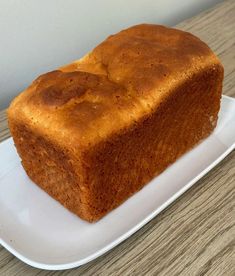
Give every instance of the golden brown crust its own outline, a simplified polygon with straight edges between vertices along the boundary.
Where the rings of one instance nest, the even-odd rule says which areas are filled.
[[[218,59],[207,45],[189,33],[161,26],[143,24],[130,28],[108,38],[82,59],[41,76],[27,89],[13,101],[8,111],[10,127],[16,146],[28,175],[42,188],[72,211],[88,221],[97,220],[139,189],[156,174],[158,174],[185,152],[210,134],[216,124],[222,88],[223,68]]]
[[[161,26],[144,24],[129,28],[107,39],[81,60],[75,62],[71,65],[63,67],[59,70],[45,74],[36,79],[31,86],[12,103],[15,111],[17,108],[24,120],[30,117],[37,122],[37,126],[45,134],[54,136],[55,132],[59,143],[65,139],[67,135],[72,142],[79,141],[79,144],[84,146],[96,143],[127,126],[133,123],[133,119],[137,120],[155,109],[167,96],[169,92],[179,85],[181,81],[200,71],[203,67],[217,65],[219,61],[206,44],[189,33]],[[45,120],[48,124],[47,134],[45,128]],[[57,130],[64,129],[63,136]]]

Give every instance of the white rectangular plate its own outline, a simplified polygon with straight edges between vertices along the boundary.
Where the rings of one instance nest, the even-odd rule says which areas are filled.
[[[20,160],[13,145],[12,139],[7,140],[0,144],[0,243],[13,254],[23,261],[35,267],[55,270],[73,268],[91,261],[114,247],[134,233],[154,217],[187,190],[198,180],[209,171],[234,149],[235,145],[235,99],[223,96],[219,117],[218,126],[211,136],[185,155],[123,204],[96,223],[90,224],[82,220],[68,211],[39,188],[27,177],[21,165]]]

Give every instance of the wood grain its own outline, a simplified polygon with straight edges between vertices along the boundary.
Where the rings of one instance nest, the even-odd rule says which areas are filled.
[[[232,152],[229,156],[188,191],[169,207],[130,238],[103,256],[79,268],[66,271],[45,271],[33,268],[21,262],[0,246],[0,275],[107,275],[218,275],[235,275],[235,152]],[[235,1],[229,0],[197,16],[187,20],[178,25],[178,28],[192,32],[210,45],[213,50],[218,54],[225,68],[224,94],[235,97]],[[7,127],[5,111],[1,111],[0,116],[0,141],[5,139],[10,135]]]

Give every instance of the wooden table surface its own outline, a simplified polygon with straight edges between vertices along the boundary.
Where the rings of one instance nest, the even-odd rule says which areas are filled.
[[[0,275],[107,275],[205,275],[220,276],[235,275],[235,150],[229,156],[218,165],[168,208],[131,237],[109,252],[95,260],[79,268],[65,271],[46,271],[33,268],[20,261],[2,247],[0,245]],[[217,53],[225,67],[225,76],[223,94],[235,97],[235,0],[228,0],[201,14],[183,22],[176,27],[189,31],[196,35],[209,44],[212,49]],[[0,114],[0,141],[9,137],[9,133],[4,110]]]

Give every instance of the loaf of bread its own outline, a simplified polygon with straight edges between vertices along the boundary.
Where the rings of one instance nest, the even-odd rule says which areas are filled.
[[[90,222],[98,220],[140,189],[154,177],[158,175],[183,154],[209,135],[216,126],[220,104],[223,76],[223,68],[219,60],[206,44],[192,34],[178,30],[157,25],[142,24],[129,28],[109,37],[83,58],[39,77],[22,93],[14,99],[8,110],[9,127],[24,168],[29,177],[51,196],[80,217]]]

